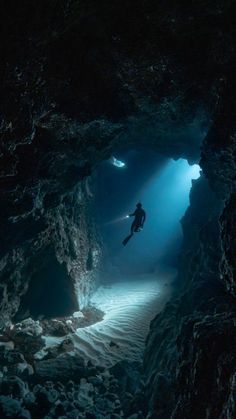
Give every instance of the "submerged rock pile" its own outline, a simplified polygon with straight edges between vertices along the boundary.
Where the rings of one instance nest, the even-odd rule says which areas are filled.
[[[105,369],[94,365],[89,361],[86,365],[83,359],[67,353],[56,357],[40,361],[34,361],[31,366],[26,361],[22,353],[14,350],[10,351],[2,347],[0,351],[0,362],[2,366],[0,374],[0,418],[41,419],[65,418],[74,419],[114,419],[123,418],[142,419],[146,417],[143,402],[143,393],[140,389],[140,382],[141,366],[136,363],[131,364],[122,362],[109,369]]]
[[[52,348],[45,349],[45,338],[48,336],[61,338],[59,343],[54,350],[54,355],[60,353],[70,351],[74,349],[73,343],[68,336],[72,333],[75,333],[78,328],[89,326],[91,324],[101,321],[104,313],[100,310],[94,307],[90,307],[82,312],[80,311],[73,313],[73,315],[65,318],[46,319],[41,321],[28,318],[5,329],[0,336],[0,348],[13,349],[17,350],[25,354],[26,358],[29,360],[33,359],[44,358],[47,354],[52,352]]]
[[[108,369],[95,365],[90,361],[86,362],[76,354],[73,342],[69,334],[75,331],[72,327],[78,326],[79,322],[85,322],[85,316],[80,312],[75,312],[74,322],[67,324],[68,320],[64,319],[59,320],[35,321],[29,318],[5,331],[0,337],[0,418],[43,419],[65,418],[78,419],[114,419],[123,418],[142,419],[146,417],[146,410],[144,400],[144,385],[141,380],[142,366],[137,362],[130,363],[123,361]],[[44,333],[54,333],[58,341],[51,347],[46,347]],[[55,322],[59,322],[61,326],[55,326]]]

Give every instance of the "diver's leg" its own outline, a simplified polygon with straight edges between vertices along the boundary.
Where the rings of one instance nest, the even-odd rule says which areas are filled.
[[[133,231],[138,232],[139,232],[140,228],[140,224],[138,222],[135,226],[135,230]]]
[[[134,220],[131,226],[131,234],[133,234],[135,230],[136,224]]]

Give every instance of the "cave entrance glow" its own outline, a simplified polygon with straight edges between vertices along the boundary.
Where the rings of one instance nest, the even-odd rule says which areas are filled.
[[[109,161],[105,162],[98,168],[95,195],[96,199],[95,204],[98,224],[102,233],[106,252],[105,269],[109,274],[129,274],[152,273],[161,268],[175,266],[182,239],[181,226],[180,222],[189,204],[189,197],[192,181],[200,176],[200,169],[197,164],[191,165],[184,159],[174,160],[166,158],[148,150],[132,151],[118,154],[117,160],[124,162],[126,167],[115,166]],[[139,233],[134,235],[125,248],[122,245],[122,241],[129,233],[132,219],[125,217],[134,211],[139,200],[143,204],[147,217],[144,229]]]

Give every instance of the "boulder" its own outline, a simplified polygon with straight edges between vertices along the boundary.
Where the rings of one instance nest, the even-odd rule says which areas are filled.
[[[1,419],[7,419],[5,418],[14,419],[31,419],[31,415],[29,411],[23,408],[22,409],[21,403],[17,400],[14,399],[9,396],[6,396],[2,395],[1,397],[0,395],[0,415]]]
[[[14,376],[12,377],[4,377],[1,383],[0,384],[1,394],[4,395],[8,395],[18,399],[24,398],[24,397],[29,391],[28,385],[18,377]]]
[[[53,359],[44,360],[35,362],[35,380],[39,382],[49,380],[56,380],[60,381],[64,383],[70,380],[79,381],[81,377],[86,376],[87,372],[84,360],[81,358],[73,356],[66,354]]]

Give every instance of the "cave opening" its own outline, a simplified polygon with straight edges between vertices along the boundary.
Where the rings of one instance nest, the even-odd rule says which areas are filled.
[[[182,243],[182,231],[180,222],[189,205],[189,196],[193,181],[197,182],[201,175],[198,164],[190,164],[184,159],[173,160],[147,148],[140,148],[115,152],[110,158],[99,165],[92,177],[91,183],[93,196],[92,212],[102,239],[103,255],[103,263],[99,286],[91,298],[91,304],[93,304],[105,313],[104,318],[100,323],[94,325],[88,330],[78,330],[74,338],[77,350],[89,360],[90,356],[82,342],[89,342],[93,350],[93,355],[102,366],[110,366],[120,359],[127,359],[131,361],[140,361],[142,357],[146,338],[152,319],[161,311],[172,295],[173,289],[173,281],[176,275],[179,254]],[[129,232],[133,219],[126,216],[134,212],[137,202],[141,202],[146,213],[146,219],[142,231],[135,233],[125,247],[122,243]]]
[[[83,187],[91,202],[86,210],[89,222],[94,219],[97,231],[101,238],[102,254],[102,267],[100,271],[100,282],[96,279],[98,290],[91,296],[89,306],[100,310],[106,314],[103,324],[93,324],[93,333],[98,334],[98,328],[104,327],[103,333],[107,336],[107,342],[114,342],[121,348],[122,334],[116,330],[117,325],[125,316],[124,329],[135,331],[134,324],[138,317],[143,325],[141,334],[130,337],[127,350],[126,344],[118,353],[129,350],[131,359],[139,359],[144,349],[144,341],[149,329],[150,321],[164,306],[171,296],[173,279],[175,278],[179,254],[182,242],[182,231],[180,221],[189,205],[189,195],[192,183],[200,177],[200,167],[195,163],[190,165],[186,159],[174,160],[145,147],[135,149],[115,150],[112,156],[101,163],[92,174],[88,185],[86,180]],[[49,247],[28,267],[31,278],[27,291],[23,297],[14,321],[19,321],[29,316],[35,319],[60,318],[73,315],[80,305],[65,263],[59,263],[56,257],[54,248]],[[122,242],[129,233],[132,219],[126,216],[135,210],[137,202],[141,202],[146,212],[146,219],[143,230],[135,234],[125,247]],[[86,274],[93,275],[94,265],[94,252],[90,244],[84,267]],[[105,366],[115,362],[108,345],[109,352],[103,346],[101,357]],[[91,346],[96,345],[96,340],[89,335],[92,330],[81,330],[76,331],[75,340],[85,334],[84,341],[92,341]],[[80,237],[79,228],[73,239],[81,244],[79,252],[88,249],[84,237]],[[75,201],[68,198],[66,202],[73,221],[78,217],[74,211]],[[69,240],[71,258],[76,260],[77,254],[72,240]],[[89,241],[94,237],[89,233]],[[83,292],[80,287],[80,300]],[[79,194],[75,200],[79,201]],[[111,323],[114,330],[110,330]],[[89,224],[83,228],[88,229]],[[83,344],[80,349],[84,351]],[[117,354],[113,352],[115,359]]]
[[[105,250],[104,275],[112,276],[145,274],[176,267],[178,256],[182,241],[182,233],[180,221],[189,205],[189,196],[193,181],[200,177],[200,168],[198,164],[189,164],[187,160],[182,158],[177,160],[170,159],[149,149],[142,148],[125,151],[119,151],[108,160],[103,162],[96,171],[94,187],[94,207],[97,223],[102,236]],[[133,218],[128,216],[135,211],[137,202],[141,202],[146,213],[146,221],[142,231],[135,234],[124,248],[122,241],[129,233]]]

